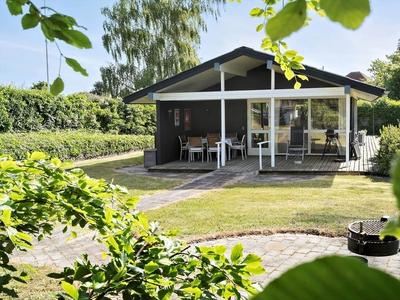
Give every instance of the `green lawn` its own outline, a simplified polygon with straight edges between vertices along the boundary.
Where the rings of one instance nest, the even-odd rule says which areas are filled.
[[[50,266],[28,268],[22,265],[16,265],[18,271],[10,273],[14,276],[18,276],[22,272],[26,272],[30,278],[28,279],[26,284],[13,280],[6,287],[9,289],[15,289],[18,294],[18,299],[31,300],[55,299],[54,297],[50,297],[49,295],[63,292],[63,290],[60,285],[59,280],[47,277],[47,274],[57,271]],[[16,299],[12,297],[1,293],[0,294],[0,299],[7,300]],[[0,270],[0,274],[4,274],[4,270]]]
[[[139,152],[140,153],[133,153],[129,155],[124,155],[122,160],[117,157],[113,157],[96,160],[75,163],[75,166],[84,170],[90,177],[98,179],[104,179],[108,182],[113,183],[126,187],[131,195],[141,196],[163,191],[183,183],[183,180],[156,178],[145,176],[134,175],[121,172],[118,172],[117,169],[130,166],[143,165],[143,153]]]
[[[237,184],[222,189],[211,191],[198,197],[179,202],[154,210],[146,212],[150,220],[155,220],[159,221],[163,229],[180,229],[183,238],[196,238],[209,235],[229,235],[239,233],[286,231],[303,231],[321,233],[329,235],[342,236],[347,235],[347,225],[358,220],[377,219],[384,215],[394,216],[398,214],[395,199],[392,193],[392,186],[388,178],[344,175],[334,175],[312,180],[295,182],[251,184]],[[116,169],[128,166],[143,164],[143,153],[136,153],[119,160],[111,158],[77,164],[90,176],[96,178],[102,178],[120,185],[127,187],[131,195],[141,196],[158,192],[174,187],[183,182],[179,180],[165,179],[140,176],[117,172]]]
[[[183,237],[195,238],[206,235],[228,235],[239,232],[243,233],[277,231],[301,231],[316,232],[338,236],[347,235],[347,225],[358,220],[379,219],[382,215],[397,216],[396,202],[392,192],[392,187],[388,179],[362,176],[326,176],[320,179],[296,182],[251,184],[238,184],[223,189],[212,191],[199,197],[175,203],[165,207],[147,212],[149,219],[159,221],[164,229],[180,229]]]

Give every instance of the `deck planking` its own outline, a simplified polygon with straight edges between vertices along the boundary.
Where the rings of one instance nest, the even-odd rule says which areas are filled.
[[[236,158],[226,162],[226,166],[220,168],[222,170],[232,172],[250,172],[271,173],[311,173],[362,174],[373,174],[376,164],[376,154],[379,148],[379,138],[375,136],[366,136],[365,145],[359,145],[361,158],[357,160],[353,157],[347,167],[345,161],[335,161],[337,155],[330,155],[326,154],[322,160],[322,155],[307,155],[301,164],[294,164],[295,157],[290,157],[286,160],[285,155],[277,155],[275,158],[275,168],[270,167],[271,159],[269,156],[263,156],[262,163],[263,169],[259,170],[259,156],[250,156],[246,159],[242,160],[240,154]],[[209,162],[198,160],[190,163],[186,160],[172,162],[162,165],[153,166],[148,169],[149,171],[182,172],[209,172],[217,169],[217,163],[215,159]]]

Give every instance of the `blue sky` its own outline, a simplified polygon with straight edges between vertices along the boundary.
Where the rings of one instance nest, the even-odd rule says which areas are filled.
[[[400,0],[370,0],[372,13],[366,19],[363,25],[356,31],[346,30],[338,24],[330,22],[327,18],[321,18],[315,15],[310,25],[299,32],[291,35],[286,41],[291,49],[295,49],[305,58],[304,63],[308,65],[341,75],[345,75],[353,71],[360,71],[369,75],[367,70],[374,59],[385,59],[385,55],[391,54],[396,50],[400,34],[400,22],[399,18]],[[84,50],[77,49],[59,41],[60,50],[65,56],[74,58],[88,71],[89,78],[72,71],[64,62],[61,66],[61,76],[65,83],[64,94],[91,90],[95,82],[100,80],[100,67],[113,60],[103,47],[101,38],[103,33],[102,23],[105,19],[100,12],[100,7],[111,6],[115,0],[32,0],[36,5],[42,6],[44,2],[50,7],[61,13],[73,16],[79,24],[87,28],[85,32],[92,42],[94,49]],[[45,41],[40,29],[36,28],[24,31],[21,26],[21,16],[10,16],[4,0],[0,0],[0,84],[26,88],[39,81],[46,81]],[[207,18],[208,32],[203,33],[199,55],[203,62],[242,46],[250,47],[258,51],[264,34],[255,32],[255,28],[262,20],[249,17],[250,9],[262,5],[262,0],[242,0],[242,4],[228,3],[221,11],[221,17],[216,21],[211,18]],[[60,55],[54,43],[48,43],[50,83],[58,76]]]

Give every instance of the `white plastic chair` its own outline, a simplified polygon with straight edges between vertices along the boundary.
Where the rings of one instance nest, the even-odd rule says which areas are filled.
[[[194,153],[198,153],[200,156],[200,153],[202,158],[202,162],[204,161],[203,154],[205,147],[203,146],[202,139],[201,137],[189,137],[188,139],[189,141],[188,146],[188,150],[189,154],[188,157],[188,162],[193,161],[194,161]]]
[[[182,160],[182,159],[183,151],[185,156],[184,158],[186,158],[186,154],[188,151],[188,142],[185,135],[180,135],[182,136],[178,136],[178,137],[180,144],[180,160]]]
[[[218,147],[216,143],[221,141],[219,137],[207,137],[207,162],[212,161],[212,153],[216,153],[216,155],[220,155],[221,153],[221,147]]]
[[[234,157],[236,157],[236,154],[237,150],[240,150],[242,155],[242,159],[243,161],[245,157],[247,160],[246,142],[246,135],[243,135],[242,140],[239,142],[233,142],[231,148],[235,154]]]

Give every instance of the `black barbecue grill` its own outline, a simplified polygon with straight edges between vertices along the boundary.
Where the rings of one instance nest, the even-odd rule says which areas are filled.
[[[387,236],[382,240],[379,238],[380,232],[385,226],[388,221],[388,217],[382,217],[381,220],[365,220],[352,223],[348,227],[348,250],[354,253],[371,256],[385,256],[397,254],[399,251],[399,240],[392,236]]]

